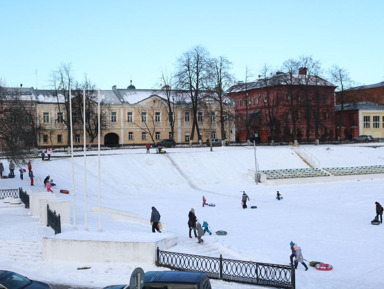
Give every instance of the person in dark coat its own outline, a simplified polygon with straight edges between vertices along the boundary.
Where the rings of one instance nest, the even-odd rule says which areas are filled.
[[[152,207],[152,210],[151,217],[150,221],[152,225],[152,232],[155,233],[156,229],[160,234],[161,232],[161,230],[159,228],[160,217],[161,217],[159,212],[158,211],[155,207]]]
[[[45,187],[47,184],[48,181],[49,183],[50,178],[49,174],[44,180],[43,182]]]
[[[380,218],[380,223],[382,223],[383,208],[379,202],[375,202],[376,206],[376,218],[379,222],[379,216]]]
[[[4,168],[3,164],[4,163],[0,162],[0,177],[2,177],[3,176]]]
[[[247,208],[246,202],[250,200],[248,196],[245,192],[246,191],[243,191],[242,198],[242,205],[243,209]]]
[[[196,230],[196,224],[197,220],[194,209],[192,207],[188,215],[188,220],[189,234],[189,238],[192,238],[191,231],[192,233],[192,229],[195,237],[197,237]]]
[[[11,177],[13,178],[15,176],[14,173],[15,165],[13,161],[11,160],[9,164],[10,176]]]

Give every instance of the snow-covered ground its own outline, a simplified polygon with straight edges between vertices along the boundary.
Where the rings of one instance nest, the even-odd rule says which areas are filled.
[[[56,238],[104,239],[109,240],[154,239],[175,233],[178,237],[178,243],[172,251],[228,258],[280,264],[289,264],[290,240],[299,244],[307,261],[321,261],[332,264],[334,269],[328,272],[317,271],[311,266],[307,272],[301,264],[296,271],[296,289],[359,289],[382,288],[384,281],[383,268],[384,252],[382,248],[384,237],[384,226],[373,226],[369,223],[375,216],[375,200],[384,204],[384,175],[343,177],[337,178],[317,178],[309,181],[269,181],[265,184],[256,185],[251,176],[256,164],[253,146],[233,147],[214,147],[212,153],[208,147],[166,149],[168,154],[146,154],[144,149],[103,151],[100,158],[101,178],[101,206],[136,213],[142,218],[149,220],[152,205],[158,209],[167,228],[162,234],[153,234],[149,226],[123,221],[113,221],[103,214],[99,233],[98,215],[90,212],[91,207],[98,206],[98,162],[97,151],[89,152],[86,159],[87,175],[88,232],[84,230],[85,217],[84,184],[84,153],[77,153],[74,159],[76,214],[76,230],[71,226],[63,226],[63,233]],[[5,205],[0,201],[0,268],[18,272],[31,278],[52,283],[74,284],[88,288],[101,288],[106,285],[128,283],[132,271],[138,266],[145,270],[161,270],[152,264],[114,263],[86,263],[43,260],[41,238],[54,236],[53,230],[42,225],[23,208],[1,208]],[[331,167],[373,165],[384,165],[384,147],[380,143],[368,144],[302,146],[307,154],[315,159],[321,167]],[[0,180],[0,188],[14,188],[23,187],[30,194],[44,190],[42,180],[49,174],[57,184],[54,194],[61,188],[71,190],[70,195],[59,195],[73,203],[72,162],[69,155],[54,153],[51,162],[42,162],[39,158],[33,159],[32,165],[36,178],[36,185],[32,188],[25,173],[23,182],[18,178]],[[260,170],[287,168],[303,168],[308,167],[290,146],[278,147],[256,147],[256,158]],[[191,208],[195,209],[198,219],[208,221],[213,231],[227,230],[228,236],[204,235],[205,244],[201,245],[188,237],[187,216]],[[254,286],[212,280],[213,288],[258,288]],[[242,209],[240,202],[243,189],[247,192],[251,200],[248,206],[257,205],[257,209]],[[207,197],[207,203],[216,203],[215,207],[202,207],[202,195]],[[278,202],[275,197],[277,189],[285,198]],[[92,267],[87,270],[76,270],[84,266]],[[7,173],[8,164],[3,160]]]

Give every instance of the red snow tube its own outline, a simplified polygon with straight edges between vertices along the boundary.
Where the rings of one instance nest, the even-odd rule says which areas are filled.
[[[329,264],[321,263],[317,264],[316,263],[315,268],[318,270],[325,271],[329,271],[333,269],[333,266]]]
[[[60,193],[65,194],[69,194],[69,191],[67,190],[62,189],[61,188]]]

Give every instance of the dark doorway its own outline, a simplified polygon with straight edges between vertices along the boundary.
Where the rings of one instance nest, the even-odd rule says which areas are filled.
[[[110,147],[115,147],[119,146],[119,136],[117,134],[113,133],[108,133],[104,138],[104,145]]]

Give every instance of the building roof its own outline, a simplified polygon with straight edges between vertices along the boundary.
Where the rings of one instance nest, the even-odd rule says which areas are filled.
[[[365,85],[354,87],[353,87],[347,90],[356,90],[367,89],[371,89],[375,88],[384,87],[384,81],[382,82],[380,82],[375,84]]]
[[[260,79],[253,82],[245,83],[239,83],[231,87],[227,91],[228,93],[235,92],[247,91],[267,87],[288,85],[292,85],[299,86],[304,85],[317,86],[336,87],[335,85],[320,77],[315,75],[296,74],[284,73],[278,73],[270,78]]]
[[[359,102],[355,103],[348,103],[344,104],[343,110],[345,111],[360,110],[384,110],[384,105],[382,105],[372,102]],[[338,111],[342,110],[341,109],[341,105],[339,104],[335,106],[335,110]]]

